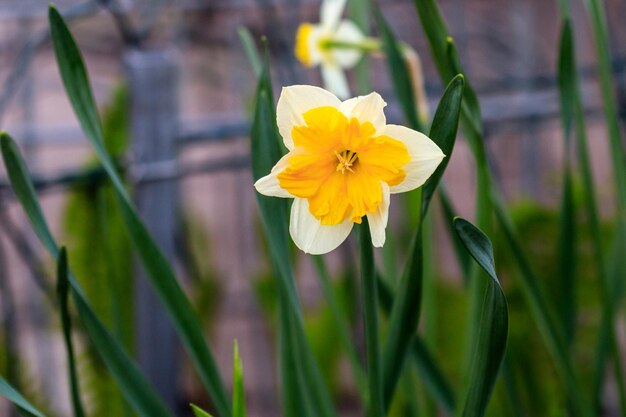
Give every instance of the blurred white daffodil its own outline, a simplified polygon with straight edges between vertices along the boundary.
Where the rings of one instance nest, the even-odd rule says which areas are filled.
[[[373,245],[380,248],[384,243],[391,194],[409,191],[421,186],[431,175],[444,157],[439,147],[425,135],[405,127],[387,124],[383,110],[386,104],[377,92],[343,101],[322,88],[302,85],[283,88],[277,107],[277,124],[284,143],[289,152],[281,158],[268,175],[255,182],[256,190],[264,195],[295,199],[291,208],[290,233],[297,246],[306,253],[321,254],[332,251],[346,239],[355,223],[362,223],[362,216],[367,216]]]
[[[319,24],[302,23],[297,30],[295,52],[296,56],[305,66],[310,67],[320,65],[323,82],[325,87],[339,97],[344,99],[350,96],[347,80],[343,70],[351,68],[356,65],[371,42],[362,32],[355,23],[349,20],[340,20],[347,0],[323,0],[321,7]],[[378,48],[378,43],[373,47]]]

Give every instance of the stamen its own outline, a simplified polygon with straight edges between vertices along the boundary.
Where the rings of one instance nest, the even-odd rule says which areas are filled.
[[[346,170],[354,174],[354,170],[351,167],[355,164],[358,157],[357,153],[349,150],[345,150],[339,154],[336,150],[334,152],[339,162],[336,169],[337,171],[341,171],[342,174],[344,174]]]

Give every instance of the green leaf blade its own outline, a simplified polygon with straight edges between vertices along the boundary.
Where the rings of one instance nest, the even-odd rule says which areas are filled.
[[[401,370],[419,319],[421,298],[421,291],[423,275],[422,227],[420,222],[411,244],[410,256],[401,279],[394,304],[390,314],[388,338],[383,351],[384,390],[385,394],[384,400],[386,407],[390,404]],[[464,83],[462,76],[457,76],[450,83],[437,108],[430,135],[442,149],[448,155],[422,190],[421,204],[422,218],[426,211],[435,189],[444,172],[455,143]]]
[[[493,248],[491,242],[483,232],[466,220],[458,217],[454,219],[455,229],[466,249],[483,270],[488,273],[493,280],[498,281],[496,273],[493,255]]]
[[[195,417],[212,417],[211,415],[203,410],[197,406],[193,404],[190,404],[191,407],[193,412],[194,412]]]
[[[21,410],[25,412],[30,416],[35,417],[46,417],[43,413],[38,410],[31,404],[16,390],[4,379],[0,376],[0,396],[5,398],[16,406]]]
[[[455,394],[449,383],[440,368],[435,358],[419,335],[416,335],[412,341],[411,350],[411,358],[415,365],[421,378],[431,394],[448,414],[452,415],[456,407],[456,401]]]
[[[221,417],[230,417],[231,413],[228,397],[213,356],[206,343],[199,320],[176,278],[171,266],[153,239],[133,207],[127,192],[113,163],[104,146],[101,127],[86,70],[79,50],[74,39],[61,16],[53,5],[49,10],[49,19],[53,43],[58,66],[67,93],[76,115],[99,160],[113,184],[121,214],[133,244],[147,272],[153,287],[164,305],[185,348],[204,385],[209,393]]]
[[[568,15],[567,4],[561,9],[564,15],[561,33],[558,66],[558,80],[564,135],[565,150],[570,148],[572,125],[574,125],[587,214],[591,233],[594,262],[601,282],[602,314],[594,360],[593,391],[593,402],[595,410],[600,408],[602,390],[605,378],[606,364],[610,354],[613,359],[613,371],[617,387],[621,414],[626,413],[626,394],[620,358],[621,353],[616,339],[614,319],[615,312],[616,291],[612,288],[619,275],[613,278],[607,270],[598,213],[597,201],[588,153],[588,146],[579,79],[577,71],[573,27]],[[575,218],[572,186],[570,152],[566,152],[564,163],[564,176],[559,243],[560,274],[563,278],[560,291],[562,296],[561,313],[566,331],[565,335],[568,342],[572,341],[576,324],[575,279],[576,264],[575,243]],[[618,235],[624,232],[618,224]]]
[[[262,64],[259,55],[254,39],[249,30],[244,26],[239,26],[237,30],[238,35],[246,56],[254,74],[258,77],[261,75],[262,68]]]
[[[451,414],[455,408],[455,396],[450,384],[447,380],[435,358],[417,333],[412,339],[410,351],[411,358],[423,379],[426,386],[433,396],[438,400],[442,407]],[[385,314],[389,315],[394,301],[394,293],[384,281],[381,276],[377,274],[378,292],[380,307]]]
[[[506,300],[496,274],[491,242],[485,234],[469,222],[460,218],[455,218],[454,223],[456,232],[467,250],[474,259],[490,277],[483,306],[479,329],[478,341],[470,369],[467,392],[464,406],[461,416],[466,417],[480,417],[484,416],[491,395],[505,354],[508,334],[508,308]]]
[[[564,335],[552,316],[547,303],[540,288],[539,281],[525,254],[516,231],[501,201],[494,194],[494,211],[497,221],[510,248],[520,275],[522,287],[529,304],[530,309],[547,348],[550,353],[563,382],[567,388],[569,398],[575,405],[576,415],[590,417],[594,415],[580,386],[574,370],[573,362],[565,341]]]
[[[256,193],[260,213],[279,290],[279,336],[281,381],[284,410],[287,417],[299,417],[303,415],[332,417],[336,415],[330,396],[305,334],[302,314],[294,283],[293,273],[289,264],[290,254],[288,226],[289,222],[288,205],[285,199],[269,197]],[[262,69],[257,89],[255,110],[251,134],[252,173],[255,181],[267,174],[281,157],[280,138],[276,124],[271,83],[269,76],[269,66],[266,61]]]
[[[239,351],[237,342],[235,340],[233,351],[233,399],[232,401],[233,417],[246,417],[246,413],[245,392],[243,376],[243,366]]]
[[[385,407],[390,406],[394,392],[399,379],[411,341],[417,329],[421,304],[421,296],[423,273],[423,237],[420,225],[412,241],[408,260],[398,286],[391,311],[389,315],[388,335],[383,351],[383,378],[384,400]]]
[[[354,380],[363,403],[367,402],[368,392],[366,374],[360,359],[355,345],[350,337],[351,332],[348,324],[348,320],[343,312],[338,299],[332,286],[331,279],[326,263],[323,256],[314,256],[313,259],[317,274],[316,274],[325,299],[330,309],[333,316],[334,322],[341,346],[348,359],[352,372]]]
[[[78,312],[93,344],[113,377],[120,386],[125,397],[141,417],[172,417],[169,412],[155,393],[151,385],[139,371],[137,367],[123,348],[114,338],[94,313],[84,296],[77,281],[69,276],[70,291]],[[33,228],[52,257],[58,257],[60,252],[57,244],[50,233],[49,228],[37,199],[34,189],[24,162],[15,143],[8,134],[2,134],[0,138],[2,156],[6,166],[10,182]]]
[[[32,182],[28,176],[27,169],[22,158],[21,158],[16,144],[7,132],[0,132],[0,147],[2,151],[2,156],[7,173],[14,192],[17,198],[24,210],[37,236],[43,244],[46,249],[56,258],[58,254],[58,249],[51,232],[44,220],[43,212],[35,197],[36,193]]]
[[[450,82],[446,88],[435,113],[429,135],[430,139],[434,141],[440,148],[446,156],[426,183],[423,190],[422,212],[422,216],[425,216],[427,210],[431,199],[444,173],[451,158],[456,140],[464,88],[464,78],[461,74],[457,74]]]

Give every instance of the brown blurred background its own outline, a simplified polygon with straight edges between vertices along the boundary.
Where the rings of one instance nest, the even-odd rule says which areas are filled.
[[[319,70],[302,68],[292,53],[295,30],[301,21],[318,21],[319,2],[314,0],[123,0],[118,2],[61,0],[56,5],[71,21],[71,27],[86,60],[97,102],[105,108],[120,85],[125,85],[131,100],[126,111],[132,143],[123,160],[142,214],[191,290],[196,288],[180,245],[181,215],[202,232],[206,250],[198,255],[205,270],[211,271],[215,294],[206,333],[226,380],[230,378],[232,341],[237,338],[243,358],[250,416],[280,415],[273,334],[253,283],[267,268],[259,233],[249,160],[248,130],[255,80],[237,36],[237,27],[246,25],[257,39],[264,34],[268,40],[276,94],[280,86],[301,83],[320,85]],[[490,157],[498,182],[509,200],[531,199],[553,206],[559,201],[562,139],[555,79],[559,24],[556,0],[440,0],[440,6],[481,102]],[[67,234],[67,192],[91,155],[63,90],[48,37],[47,3],[41,0],[0,0],[0,128],[9,131],[22,147],[30,169],[39,184],[45,213],[61,243]],[[50,408],[68,414],[63,347],[56,316],[36,280],[52,283],[50,263],[29,227],[2,174],[0,181],[0,281],[0,320],[9,332],[5,338],[29,369],[23,383],[29,390],[46,393]],[[201,388],[188,368],[169,327],[138,271],[135,294],[128,294],[127,304],[135,299],[136,348],[139,359],[168,403],[175,406],[179,416],[188,413],[186,403],[205,401]],[[574,2],[576,37],[598,192],[606,206],[610,206],[609,159],[601,116],[592,40],[582,2]],[[384,0],[379,3],[398,37],[412,45],[422,57],[431,109],[435,108],[442,91],[412,1]],[[472,159],[463,141],[457,147],[444,179],[461,215],[472,217],[474,181]],[[621,115],[626,118],[626,41],[626,2],[606,0]],[[383,59],[370,58],[372,83],[388,102],[388,118],[401,120]],[[311,264],[305,258],[299,263],[301,296],[306,309],[316,310],[321,292],[311,276]],[[355,413],[349,380],[343,390],[345,414]],[[452,258],[445,238],[437,255],[444,260]],[[453,277],[457,270],[445,262],[443,268]],[[1,403],[0,415],[10,415],[5,403]],[[403,216],[399,203],[392,214]],[[333,268],[340,268],[335,255]],[[135,37],[142,37],[140,49]]]

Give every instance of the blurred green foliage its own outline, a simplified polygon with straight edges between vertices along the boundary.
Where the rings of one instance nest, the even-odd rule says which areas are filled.
[[[127,302],[134,298],[134,284],[131,245],[124,228],[111,185],[101,177],[93,181],[75,184],[68,194],[63,223],[68,250],[71,254],[70,264],[96,313],[129,351],[133,352],[134,340],[134,302]],[[106,371],[92,345],[87,344],[87,349],[78,356],[78,365],[84,392],[89,396],[88,407],[90,415],[97,417],[115,415],[124,416],[127,412],[120,390]],[[109,104],[102,110],[103,132],[107,149],[114,158],[121,158],[128,145],[128,93],[125,86],[119,86],[113,92]],[[96,158],[92,156],[85,165],[86,171],[98,165]]]
[[[333,315],[329,306],[323,302],[304,312],[307,336],[326,382],[336,399],[340,398],[342,394],[352,395],[352,391],[346,388],[344,375],[347,368],[343,360],[342,349],[333,319]],[[268,271],[258,273],[256,277],[252,282],[254,292],[260,307],[268,320],[272,333],[276,332],[277,308],[278,290],[273,275]],[[354,329],[358,315],[358,305],[354,295],[356,290],[354,273],[349,271],[342,271],[333,282],[333,288],[345,317],[349,318],[351,324]],[[353,380],[348,383],[353,384]]]
[[[127,302],[134,300],[134,281],[132,248],[116,203],[113,188],[104,178],[96,177],[92,180],[78,183],[69,191],[63,219],[63,226],[68,249],[73,254],[69,262],[96,313],[130,352],[134,351],[134,302]],[[205,329],[210,332],[218,308],[221,290],[213,261],[206,253],[211,253],[208,233],[198,217],[189,211],[181,216],[181,232],[179,238],[179,253],[189,280],[193,303]],[[130,411],[125,405],[119,389],[107,372],[93,347],[87,343],[86,350],[78,356],[78,365],[84,390],[89,399],[86,403],[92,416],[128,415]],[[107,150],[114,159],[119,161],[126,152],[129,142],[128,110],[129,100],[127,88],[121,84],[113,90],[109,104],[102,109],[103,133]],[[83,169],[90,170],[99,165],[96,158],[91,156]]]

